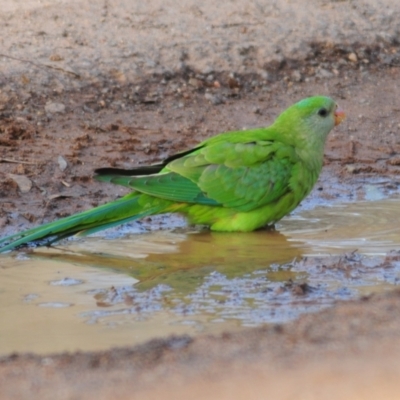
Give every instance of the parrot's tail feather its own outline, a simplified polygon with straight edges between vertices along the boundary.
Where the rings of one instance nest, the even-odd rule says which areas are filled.
[[[118,200],[78,214],[34,228],[0,239],[0,253],[7,251],[34,241],[47,240],[46,244],[51,244],[57,241],[76,234],[83,235],[87,235],[115,226],[151,215],[166,212],[167,209],[171,202],[164,200],[156,199],[146,195],[132,193]]]

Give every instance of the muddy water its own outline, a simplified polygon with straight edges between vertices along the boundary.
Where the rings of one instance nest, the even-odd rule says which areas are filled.
[[[394,253],[387,257],[387,253],[400,247],[400,209],[397,199],[317,208],[297,213],[281,222],[276,232],[264,231],[245,234],[230,234],[183,230],[154,232],[111,240],[100,238],[89,238],[52,249],[38,249],[28,256],[19,253],[0,256],[0,355],[16,351],[31,351],[45,353],[58,351],[93,350],[137,343],[153,337],[174,333],[217,332],[265,323],[284,322],[306,312],[314,312],[339,300],[352,298],[375,291],[388,289],[398,284],[400,276],[400,254]]]

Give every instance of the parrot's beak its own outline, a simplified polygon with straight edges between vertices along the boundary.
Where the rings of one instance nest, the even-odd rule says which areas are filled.
[[[335,126],[339,125],[346,117],[346,115],[344,111],[339,107],[337,107],[334,114],[335,124]]]

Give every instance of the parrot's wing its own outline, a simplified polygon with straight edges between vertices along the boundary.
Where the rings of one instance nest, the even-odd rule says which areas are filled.
[[[290,185],[294,167],[299,161],[294,148],[279,141],[255,141],[244,143],[221,142],[211,146],[207,146],[201,149],[196,153],[174,161],[166,167],[194,181],[205,196],[212,199],[226,207],[235,209],[239,211],[248,211],[277,200],[281,196],[291,190]]]
[[[132,188],[140,192],[171,201],[193,203],[207,205],[221,205],[220,203],[205,195],[196,183],[185,177],[173,172],[167,172],[158,174],[139,177],[130,177],[119,175],[114,175],[96,176],[95,178],[100,181],[114,183]]]
[[[290,181],[294,164],[298,161],[294,149],[279,142],[270,141],[264,142],[259,142],[245,143],[219,143],[213,146],[205,147],[196,152],[175,160],[168,164],[162,173],[140,177],[112,176],[97,177],[98,179],[128,186],[140,192],[177,202],[184,202],[208,205],[222,206],[240,211],[249,211],[276,200],[290,189]]]
[[[198,183],[199,186],[206,195],[222,204],[224,207],[231,208],[244,212],[249,211],[274,201],[278,199],[289,190],[289,182],[291,174],[291,166],[276,160],[271,160],[270,162],[256,166],[250,167],[246,167],[230,168],[223,165],[213,166],[206,167]]]

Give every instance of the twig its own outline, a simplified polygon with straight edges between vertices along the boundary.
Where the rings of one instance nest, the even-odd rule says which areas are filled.
[[[40,64],[33,62],[34,61],[19,58],[4,54],[0,53],[0,57],[8,58],[11,59],[22,62],[29,63],[39,68],[47,67],[48,68],[64,72],[65,73],[73,75],[75,78],[80,79],[81,77],[80,75],[72,71],[70,71],[63,69],[63,68],[45,64]]]
[[[33,165],[37,165],[40,163],[36,162],[33,162],[20,160],[8,159],[4,158],[0,158],[0,164],[1,162],[8,163],[13,163],[24,164]]]

